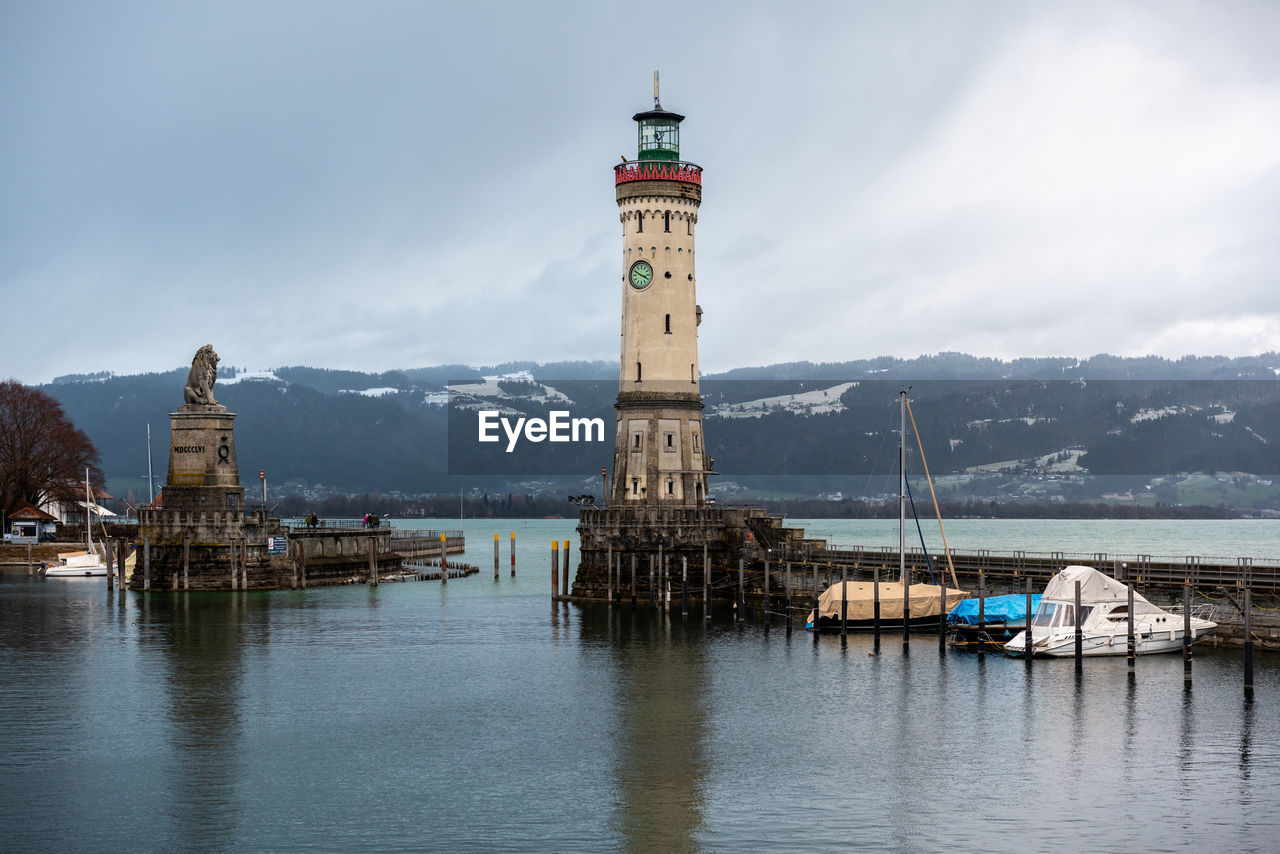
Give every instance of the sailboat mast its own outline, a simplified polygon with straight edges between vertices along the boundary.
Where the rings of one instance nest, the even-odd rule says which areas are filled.
[[[89,480],[89,470],[86,466],[85,471],[86,505],[85,503],[85,526],[87,551],[90,555],[94,553],[91,540],[91,513],[90,508],[92,503],[91,498]]]
[[[147,427],[147,451],[148,473],[147,477],[149,488],[149,505],[154,505],[155,497],[154,493],[152,464],[151,447],[151,435],[150,426],[148,422]]]
[[[900,430],[898,452],[898,457],[900,481],[899,486],[899,549],[900,579],[905,586],[907,582],[905,566],[905,494],[906,490],[905,457],[906,390],[901,390],[900,395]]]

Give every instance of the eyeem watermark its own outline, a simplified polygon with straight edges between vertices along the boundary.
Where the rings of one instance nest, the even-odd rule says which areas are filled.
[[[497,410],[479,410],[478,415],[478,441],[482,443],[497,443],[503,439],[498,433],[499,427],[508,441],[504,452],[512,453],[521,438],[532,443],[547,441],[555,443],[580,442],[605,442],[605,426],[603,418],[573,418],[568,410],[550,410],[548,419],[518,417],[514,424]]]

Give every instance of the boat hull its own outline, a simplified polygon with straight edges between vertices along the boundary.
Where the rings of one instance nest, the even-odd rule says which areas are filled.
[[[1135,633],[1135,654],[1140,655],[1166,653],[1181,651],[1183,644],[1183,631],[1179,628]],[[1086,633],[1082,640],[1081,656],[1097,657],[1102,656],[1128,656],[1127,633]],[[1053,633],[1043,639],[1033,635],[1033,657],[1066,658],[1075,656],[1075,642],[1074,633],[1067,634]],[[1024,632],[1003,646],[1007,656],[1025,657]],[[1203,626],[1192,626],[1192,644],[1201,639],[1217,624],[1210,623]]]
[[[76,567],[60,566],[58,567],[51,567],[44,571],[45,577],[105,577],[108,569],[104,566],[90,567]]]

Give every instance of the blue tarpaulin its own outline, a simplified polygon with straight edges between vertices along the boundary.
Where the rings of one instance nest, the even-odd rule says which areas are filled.
[[[986,597],[984,601],[984,616],[987,623],[1002,622],[1009,624],[1025,625],[1027,619],[1025,594],[1011,594],[1002,596]],[[947,619],[948,624],[963,623],[969,625],[977,625],[979,614],[979,599],[973,598],[961,602],[949,612]],[[1041,596],[1033,593],[1032,600],[1032,612],[1038,609]]]

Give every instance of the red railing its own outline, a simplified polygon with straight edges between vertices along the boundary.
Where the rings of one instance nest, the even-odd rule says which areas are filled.
[[[702,168],[695,164],[682,161],[632,161],[615,166],[615,185],[635,181],[665,180],[682,182],[702,186]]]

